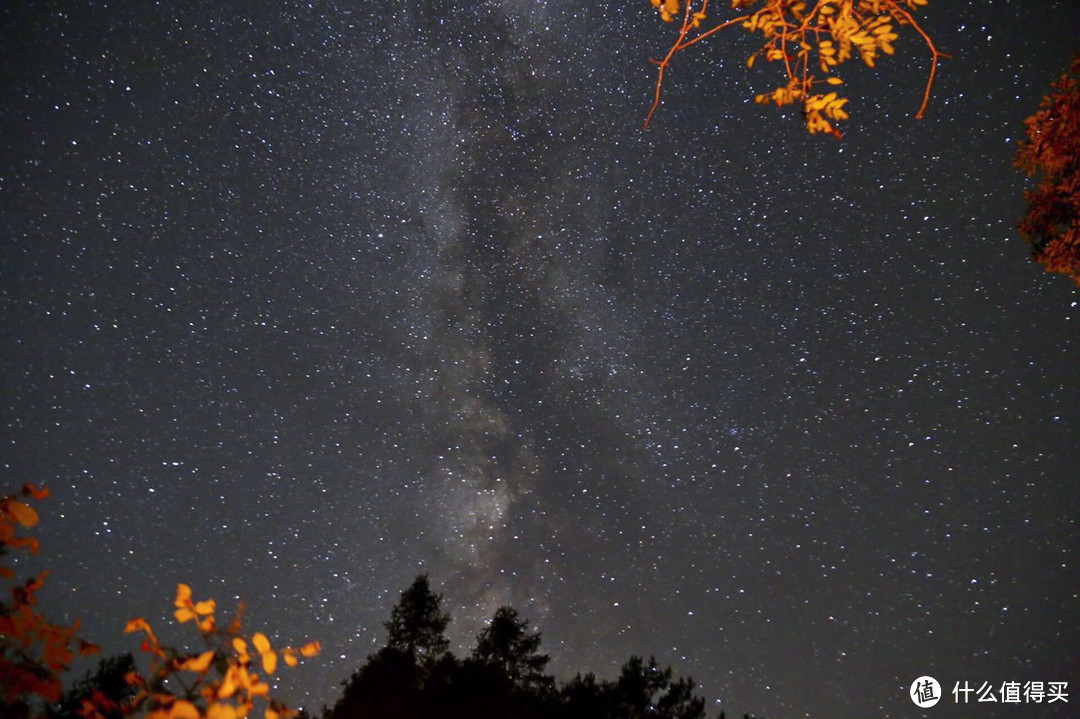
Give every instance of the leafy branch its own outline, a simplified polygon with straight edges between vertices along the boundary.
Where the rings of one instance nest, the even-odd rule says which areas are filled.
[[[674,22],[681,11],[682,19],[678,36],[663,59],[651,61],[659,67],[653,102],[644,123],[646,130],[659,106],[665,73],[676,54],[728,27],[739,24],[750,33],[760,33],[765,42],[748,58],[747,66],[752,67],[758,57],[764,56],[767,62],[783,62],[785,83],[772,92],[757,95],[754,100],[760,104],[775,104],[779,107],[799,103],[810,134],[822,132],[842,137],[835,124],[848,118],[844,106],[849,100],[822,86],[839,86],[844,82],[836,73],[838,67],[856,56],[871,68],[881,56],[894,54],[898,27],[909,26],[919,34],[931,52],[931,65],[922,101],[915,117],[922,118],[928,104],[940,59],[950,57],[939,51],[929,36],[912,15],[912,11],[927,4],[928,0],[816,0],[811,8],[802,0],[732,0],[732,10],[745,12],[703,29],[708,11],[708,0],[654,0],[650,0],[665,22]]]

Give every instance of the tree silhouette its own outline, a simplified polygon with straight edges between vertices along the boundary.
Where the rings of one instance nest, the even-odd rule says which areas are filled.
[[[539,651],[542,636],[510,606],[500,607],[478,637],[469,657],[461,661],[446,649],[445,631],[450,617],[441,610],[441,596],[432,593],[427,575],[421,575],[403,592],[386,625],[389,633],[387,646],[367,658],[361,668],[345,681],[343,694],[332,708],[324,708],[323,719],[379,719],[386,717],[416,719],[704,719],[704,699],[694,694],[695,684],[691,678],[674,678],[672,668],[660,668],[654,657],[647,664],[639,657],[630,657],[616,681],[598,681],[594,674],[579,675],[560,688],[544,671],[550,659]]]
[[[560,716],[564,719],[594,719],[607,717],[610,713],[609,709],[611,702],[611,684],[607,682],[598,682],[594,674],[590,672],[583,675],[579,673],[562,687],[560,694],[562,703]]]
[[[705,699],[694,694],[695,683],[690,677],[674,679],[671,667],[661,669],[652,656],[647,665],[640,656],[632,656],[622,667],[616,682],[598,681],[593,674],[577,675],[563,686],[560,692],[561,708],[560,716],[564,719],[705,719]]]
[[[324,715],[329,719],[391,716],[404,718],[429,716],[428,696],[432,691],[432,676],[442,678],[454,671],[459,663],[446,651],[450,643],[444,634],[451,618],[441,609],[442,595],[432,592],[427,574],[421,574],[401,594],[398,603],[392,608],[390,620],[384,624],[388,634],[386,646],[366,659],[363,665],[345,681],[343,695]]]
[[[1042,174],[1037,189],[1024,192],[1029,207],[1019,225],[1020,234],[1032,245],[1032,259],[1044,265],[1047,271],[1066,274],[1080,285],[1080,54],[1073,59],[1069,68],[1052,86],[1053,92],[1042,99],[1038,112],[1025,120],[1027,140],[1019,142],[1015,165],[1030,175]]]
[[[424,677],[412,654],[395,648],[385,647],[373,655],[369,656],[361,668],[345,681],[343,694],[331,710],[324,710],[324,719],[350,719],[364,717],[399,717],[406,719],[424,716],[421,694],[425,687]]]
[[[479,635],[472,655],[474,659],[496,667],[502,672],[517,686],[537,688],[551,683],[550,678],[544,676],[543,671],[551,657],[537,653],[542,638],[539,632],[528,632],[528,621],[519,619],[518,612],[511,607],[503,606],[496,611],[490,623]]]
[[[129,652],[101,660],[93,674],[88,671],[85,677],[66,691],[57,704],[49,707],[47,713],[48,719],[74,719],[84,717],[87,706],[92,706],[96,710],[98,719],[119,719],[130,714],[131,701],[136,695],[136,687],[127,680],[128,675],[137,671],[134,657]]]
[[[390,620],[384,625],[389,633],[387,647],[413,657],[422,666],[430,667],[447,650],[449,643],[444,634],[450,620],[449,615],[441,610],[442,595],[431,592],[428,576],[424,574],[417,577],[409,588],[402,592],[399,602],[392,610]]]
[[[701,719],[705,716],[704,699],[693,695],[694,681],[689,678],[673,680],[673,670],[669,667],[662,669],[656,664],[655,657],[651,657],[647,666],[640,657],[634,655],[623,667],[614,688],[614,704],[620,717],[631,719],[657,718],[662,719]]]

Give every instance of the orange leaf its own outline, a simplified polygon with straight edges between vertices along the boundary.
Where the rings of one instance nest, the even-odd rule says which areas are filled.
[[[235,708],[229,704],[215,702],[210,705],[207,712],[207,719],[237,719],[238,715]]]
[[[7,512],[18,521],[23,527],[28,528],[35,526],[39,520],[37,512],[30,506],[17,500],[12,499],[7,502]]]
[[[257,651],[261,654],[271,651],[271,646],[266,636],[262,632],[257,632],[252,636],[252,641]]]
[[[200,719],[200,713],[193,703],[183,700],[179,700],[174,703],[167,716],[171,719]]]
[[[205,651],[197,657],[190,658],[178,665],[178,669],[194,672],[205,672],[209,666],[214,657],[214,651]]]
[[[133,633],[141,630],[150,633],[150,627],[144,618],[135,618],[128,621],[125,628],[124,633]]]
[[[34,485],[27,483],[22,486],[22,495],[26,497],[31,497],[37,500],[42,500],[48,498],[50,495],[50,491],[46,486],[39,489]]]
[[[276,668],[277,662],[277,657],[265,635],[260,632],[256,632],[252,638],[252,642],[262,657],[263,667],[267,674],[273,674]]]
[[[218,689],[218,697],[225,699],[230,697],[236,692],[238,684],[237,680],[238,668],[232,665],[227,672]]]
[[[234,637],[232,643],[238,657],[241,663],[246,664],[250,662],[250,656],[247,651],[247,646],[245,641],[239,637]]]
[[[262,657],[264,671],[268,674],[272,674],[275,672],[277,664],[277,657],[275,652],[269,651],[261,655]]]

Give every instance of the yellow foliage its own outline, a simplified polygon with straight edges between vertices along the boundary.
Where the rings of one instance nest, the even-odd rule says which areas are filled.
[[[256,632],[249,637],[243,637],[238,618],[219,631],[214,620],[216,605],[212,599],[194,602],[189,585],[179,584],[176,592],[174,617],[182,624],[194,620],[202,641],[212,647],[198,654],[184,654],[160,645],[146,621],[140,618],[128,621],[127,632],[146,632],[143,649],[154,656],[149,679],[138,678],[131,681],[138,686],[167,686],[166,679],[178,672],[189,672],[199,675],[193,680],[185,679],[180,683],[187,689],[183,702],[169,693],[139,692],[134,703],[135,709],[161,719],[236,719],[249,716],[257,700],[266,702],[264,717],[290,717],[294,713],[279,702],[270,698],[270,687],[252,668],[251,646],[258,652],[263,670],[270,675],[276,670],[278,655],[263,632]],[[298,656],[311,657],[319,651],[319,642],[311,642],[297,649],[287,648],[279,650],[288,666],[297,666]]]
[[[832,123],[847,119],[848,114],[831,100],[818,107],[819,96],[812,92],[816,83],[839,85],[843,81],[832,73],[855,56],[871,68],[881,56],[894,54],[898,26],[909,26],[922,37],[932,54],[932,63],[922,103],[915,117],[921,117],[926,109],[939,58],[948,57],[940,52],[910,13],[927,4],[927,0],[817,0],[810,5],[800,0],[732,0],[731,7],[737,14],[706,29],[701,29],[701,21],[705,19],[709,0],[688,0],[684,7],[677,0],[650,0],[664,21],[671,22],[680,9],[684,8],[684,19],[677,38],[664,59],[654,61],[659,67],[654,102],[645,121],[646,128],[658,106],[665,71],[675,54],[721,30],[736,24],[753,34],[760,33],[764,44],[747,59],[747,67],[752,68],[758,55],[763,55],[768,62],[782,62],[786,82],[772,92],[759,94],[754,99],[760,104],[788,105],[803,99],[807,128],[811,133],[826,132],[839,136]],[[821,76],[812,75],[811,69],[820,69]]]
[[[174,603],[177,608],[174,615],[180,623],[195,620],[198,624],[200,631],[208,633],[213,631],[215,623],[213,615],[217,606],[213,599],[193,603],[191,599],[191,588],[184,584],[178,585],[176,598]]]
[[[178,663],[177,668],[181,670],[195,672],[199,673],[204,672],[208,669],[215,655],[214,651],[205,651],[197,657],[190,658],[182,662]]]
[[[194,603],[189,585],[177,585],[174,616],[179,623],[193,622],[206,649],[198,653],[185,653],[161,644],[145,618],[132,618],[125,624],[125,633],[143,633],[142,650],[151,655],[151,666],[147,676],[133,670],[124,677],[136,694],[121,708],[124,715],[144,716],[150,719],[236,719],[249,716],[257,701],[265,704],[263,715],[267,719],[286,719],[297,714],[280,702],[271,698],[269,685],[251,668],[252,658],[240,626],[240,614],[222,630],[215,623],[216,604],[212,598]],[[68,670],[76,655],[96,654],[98,647],[75,636],[80,624],[64,627],[51,624],[34,611],[36,596],[48,573],[44,572],[11,588],[13,603],[0,602],[0,705],[37,699],[57,703],[64,689],[60,675]],[[0,497],[0,554],[17,547],[37,551],[36,539],[16,535],[19,527],[32,527],[38,523],[38,514],[25,500],[47,498],[48,490],[25,484],[19,496]],[[297,649],[288,647],[275,651],[264,633],[257,632],[249,638],[261,658],[262,669],[268,674],[275,672],[279,652],[288,666],[297,666],[298,657],[311,658],[321,650],[318,642],[310,642]],[[87,718],[113,716],[117,707],[102,695],[84,699],[78,712]],[[8,580],[16,578],[13,569],[0,566],[0,578]],[[184,694],[174,696],[169,687],[178,687]],[[187,674],[170,684],[169,679],[183,672]]]
[[[671,22],[679,10],[679,4],[678,0],[651,0],[653,7],[656,8],[665,22]]]
[[[201,719],[199,710],[191,702],[183,700],[174,701],[167,710],[158,710],[150,713],[149,716],[153,718],[160,717],[163,719]]]
[[[237,719],[237,715],[236,708],[229,704],[215,702],[210,705],[207,712],[207,719]]]
[[[273,674],[276,668],[276,664],[277,660],[276,653],[272,650],[268,640],[262,633],[255,633],[252,638],[252,642],[259,653],[262,659],[264,671],[268,674]]]

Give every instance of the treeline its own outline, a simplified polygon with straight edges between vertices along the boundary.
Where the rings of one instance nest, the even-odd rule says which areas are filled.
[[[389,635],[385,647],[368,657],[362,666],[345,682],[343,694],[332,707],[323,707],[323,719],[373,719],[383,717],[420,719],[705,719],[705,699],[695,693],[696,683],[689,677],[676,677],[670,667],[659,667],[654,658],[630,657],[615,680],[600,680],[592,673],[580,674],[560,685],[545,672],[550,656],[540,653],[541,635],[511,607],[499,607],[467,657],[459,658],[449,651],[445,631],[451,619],[441,606],[442,597],[431,590],[427,576],[422,574],[403,593],[385,625]]]
[[[267,679],[279,669],[319,655],[320,643],[314,640],[297,647],[273,646],[265,634],[242,627],[242,605],[231,620],[219,622],[214,599],[196,600],[189,585],[177,584],[173,617],[198,635],[194,650],[162,644],[145,618],[128,619],[124,633],[142,635],[143,667],[129,653],[106,659],[80,681],[68,682],[65,677],[77,655],[97,654],[98,647],[79,636],[79,622],[69,626],[55,624],[38,612],[36,596],[48,572],[24,580],[4,561],[11,549],[38,553],[38,540],[19,532],[36,526],[39,517],[30,503],[48,498],[48,490],[26,485],[18,493],[0,497],[0,591],[0,611],[0,715],[6,719],[222,719],[311,717],[306,711],[296,712],[272,694]],[[323,719],[705,719],[705,699],[697,695],[693,679],[676,677],[670,667],[660,667],[653,658],[630,657],[615,680],[601,680],[590,672],[560,684],[546,672],[549,656],[540,652],[541,636],[511,607],[499,607],[466,658],[450,653],[446,630],[451,618],[442,608],[442,596],[433,592],[426,575],[421,575],[402,593],[386,624],[387,644],[371,656],[343,683],[343,691],[332,707],[322,707]]]
[[[432,591],[427,575],[420,575],[403,593],[385,625],[388,632],[386,645],[372,655],[343,683],[343,692],[332,707],[322,707],[322,719],[706,719],[705,699],[695,693],[695,683],[690,677],[678,678],[670,667],[659,667],[654,658],[630,657],[615,680],[598,679],[593,673],[579,674],[561,685],[545,672],[550,656],[540,653],[541,635],[511,607],[499,607],[467,657],[459,658],[449,651],[445,632],[451,618],[442,608],[442,596]],[[47,707],[47,719],[74,719],[85,716],[82,711],[91,697],[100,712],[101,719],[122,719],[136,689],[123,679],[135,668],[130,653],[102,661],[96,671],[71,687],[58,702]],[[300,712],[301,719],[311,719],[307,712]]]

